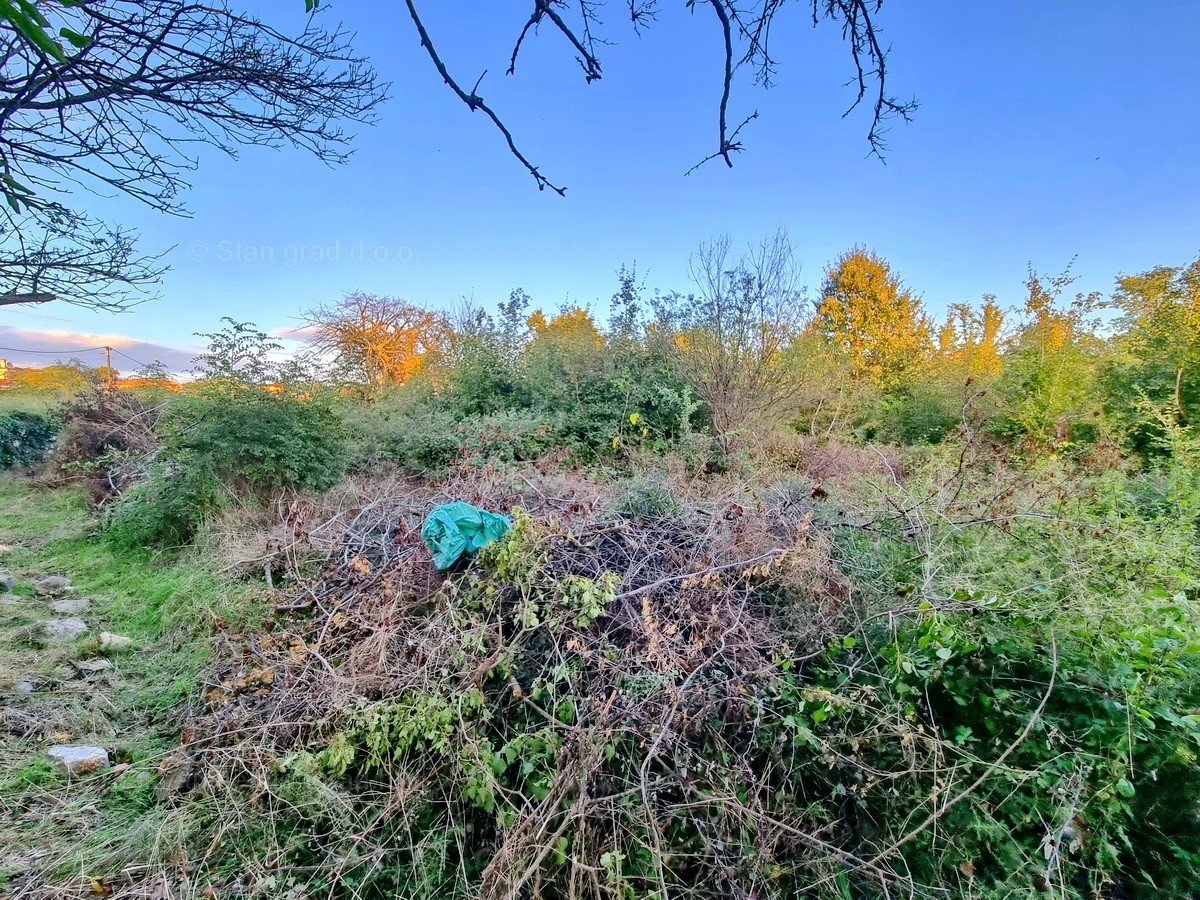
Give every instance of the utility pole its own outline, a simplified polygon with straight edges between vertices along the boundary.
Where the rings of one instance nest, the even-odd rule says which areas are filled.
[[[106,388],[110,393],[112,390],[112,377],[111,354],[112,348],[108,346],[104,347],[106,357],[106,361],[105,365],[106,369],[105,374],[106,384]]]

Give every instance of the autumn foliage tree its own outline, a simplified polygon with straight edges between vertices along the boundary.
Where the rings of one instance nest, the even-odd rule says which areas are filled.
[[[1119,276],[1112,304],[1124,314],[1119,324],[1123,333],[1119,344],[1125,358],[1124,373],[1131,388],[1154,400],[1170,400],[1181,420],[1186,421],[1200,397],[1200,257],[1184,267],[1160,266],[1143,273]]]
[[[997,375],[1003,367],[1001,337],[1005,316],[993,295],[986,295],[978,309],[965,302],[950,304],[946,319],[938,333],[937,355],[940,361],[954,367],[960,375],[973,380],[987,380]]]
[[[73,359],[65,363],[57,362],[46,366],[17,369],[10,372],[8,380],[8,389],[20,392],[53,394],[60,395],[65,398],[73,396],[87,388],[102,383],[101,371],[77,359]]]
[[[1069,301],[1061,296],[1074,279],[1067,271],[1056,277],[1046,277],[1030,270],[1026,283],[1027,294],[1020,326],[1008,340],[1005,348],[1003,373],[997,383],[1007,406],[1006,414],[1012,430],[1032,443],[1055,444],[1071,438],[1074,426],[1097,417],[1102,402],[1096,385],[1104,348],[1091,315],[1101,300],[1097,294],[1077,294]]]
[[[530,379],[543,386],[543,391],[564,395],[576,404],[581,401],[585,383],[603,374],[606,366],[605,337],[589,312],[576,305],[548,318],[543,311],[537,310],[529,316],[528,322],[531,338],[525,352],[526,366]]]
[[[375,389],[404,383],[428,367],[446,347],[449,336],[449,325],[444,316],[399,298],[356,292],[336,303],[315,307],[304,314],[306,332],[316,348],[332,354],[359,380]]]
[[[906,288],[881,256],[864,248],[856,247],[837,258],[827,269],[813,326],[822,335],[845,354],[850,376],[886,388],[899,386],[931,349],[930,324],[919,299]]]

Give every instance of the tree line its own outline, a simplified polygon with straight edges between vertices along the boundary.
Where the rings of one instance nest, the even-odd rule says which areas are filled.
[[[703,245],[691,259],[691,291],[649,290],[634,270],[621,269],[606,320],[579,305],[546,312],[519,288],[493,312],[469,305],[447,315],[397,298],[356,293],[305,313],[305,330],[316,352],[293,371],[359,388],[366,397],[462,418],[521,413],[559,425],[567,442],[612,450],[627,442],[676,442],[691,434],[711,435],[721,451],[759,447],[782,429],[815,435],[854,432],[866,439],[912,444],[937,442],[960,429],[982,430],[1032,449],[1079,447],[1151,450],[1163,416],[1187,425],[1200,400],[1200,260],[1117,277],[1111,294],[1072,293],[1073,277],[1027,273],[1023,303],[1007,309],[991,294],[974,303],[955,302],[937,317],[882,256],[864,247],[853,247],[828,264],[815,297],[801,285],[794,247],[782,232],[738,255],[725,238]]]

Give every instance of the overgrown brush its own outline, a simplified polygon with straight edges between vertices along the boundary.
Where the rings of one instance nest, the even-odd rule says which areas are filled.
[[[322,613],[313,627],[271,637],[255,659],[228,674],[209,694],[215,710],[195,723],[196,733],[237,735],[261,721],[261,737],[222,748],[198,747],[219,782],[240,777],[226,765],[260,771],[274,797],[296,814],[287,827],[312,836],[294,847],[291,863],[345,854],[337,889],[382,896],[441,897],[520,893],[640,896],[655,882],[674,892],[702,884],[710,897],[743,885],[789,883],[766,853],[824,860],[810,817],[787,793],[790,764],[780,756],[775,728],[809,702],[785,687],[800,656],[820,651],[846,592],[807,516],[749,517],[733,509],[697,509],[642,525],[631,520],[518,515],[513,531],[469,570],[444,582],[432,569],[412,527],[399,526],[400,551],[386,568],[359,552],[309,586]]]
[[[48,466],[57,479],[83,482],[90,502],[98,505],[114,498],[142,478],[160,443],[155,430],[163,410],[163,402],[144,399],[139,393],[107,391],[95,388],[81,394],[63,408],[63,428]]]
[[[1200,612],[1198,608],[1200,483],[1186,440],[1155,471],[1090,475],[1065,463],[1019,463],[980,441],[899,458],[867,448],[861,464],[820,483],[794,475],[772,485],[695,475],[659,487],[649,478],[608,486],[580,473],[498,466],[463,472],[445,481],[353,478],[323,497],[290,496],[278,502],[278,522],[245,521],[270,532],[230,564],[274,578],[278,620],[252,639],[218,637],[217,669],[185,716],[182,742],[163,771],[171,830],[190,836],[154,872],[188,865],[190,890],[247,897],[460,898],[474,900],[813,898],[1187,897],[1199,880]],[[418,534],[427,510],[451,498],[515,512],[512,532],[454,571],[436,573]]]
[[[400,499],[377,498],[294,532],[327,560],[319,576],[299,579],[290,606],[311,605],[313,617],[265,637],[215,681],[188,732],[198,768],[194,797],[238,805],[220,824],[221,870],[260,873],[242,880],[248,894],[292,889],[299,896],[546,898],[1005,896],[1185,896],[1200,869],[1194,825],[1200,798],[1193,762],[1200,745],[1200,654],[1189,551],[1158,567],[1141,542],[1171,522],[1186,536],[1177,504],[1148,517],[1135,513],[1145,479],[1109,485],[1134,506],[1119,528],[1095,500],[1090,524],[1069,517],[1046,473],[984,465],[947,454],[901,481],[882,480],[880,504],[846,509],[795,485],[665,509],[651,517],[604,518],[612,503],[548,488],[482,490],[482,500],[523,502],[513,531],[462,572],[435,574],[416,536],[423,510],[438,498],[425,487],[406,487]],[[1019,551],[1047,565],[1069,559],[1072,540],[1109,540],[1109,575],[1092,548],[1093,567],[1017,588],[1029,565],[1005,568],[1004,556]],[[1139,605],[1072,606],[1118,579],[1144,579]]]
[[[154,546],[177,547],[190,543],[206,519],[218,513],[230,500],[240,497],[268,506],[300,491],[327,491],[339,478],[346,462],[345,434],[340,419],[322,399],[225,381],[173,400],[163,413],[154,438],[161,443],[152,459],[144,458],[140,478],[128,485],[107,511],[108,536],[123,547]]]

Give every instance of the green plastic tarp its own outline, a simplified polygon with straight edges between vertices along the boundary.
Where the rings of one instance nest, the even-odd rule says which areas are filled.
[[[462,501],[458,501],[438,506],[432,510],[424,522],[421,532],[421,537],[432,553],[435,566],[439,571],[447,569],[465,554],[473,554],[486,544],[499,538],[510,528],[512,522],[505,516],[484,510]]]

